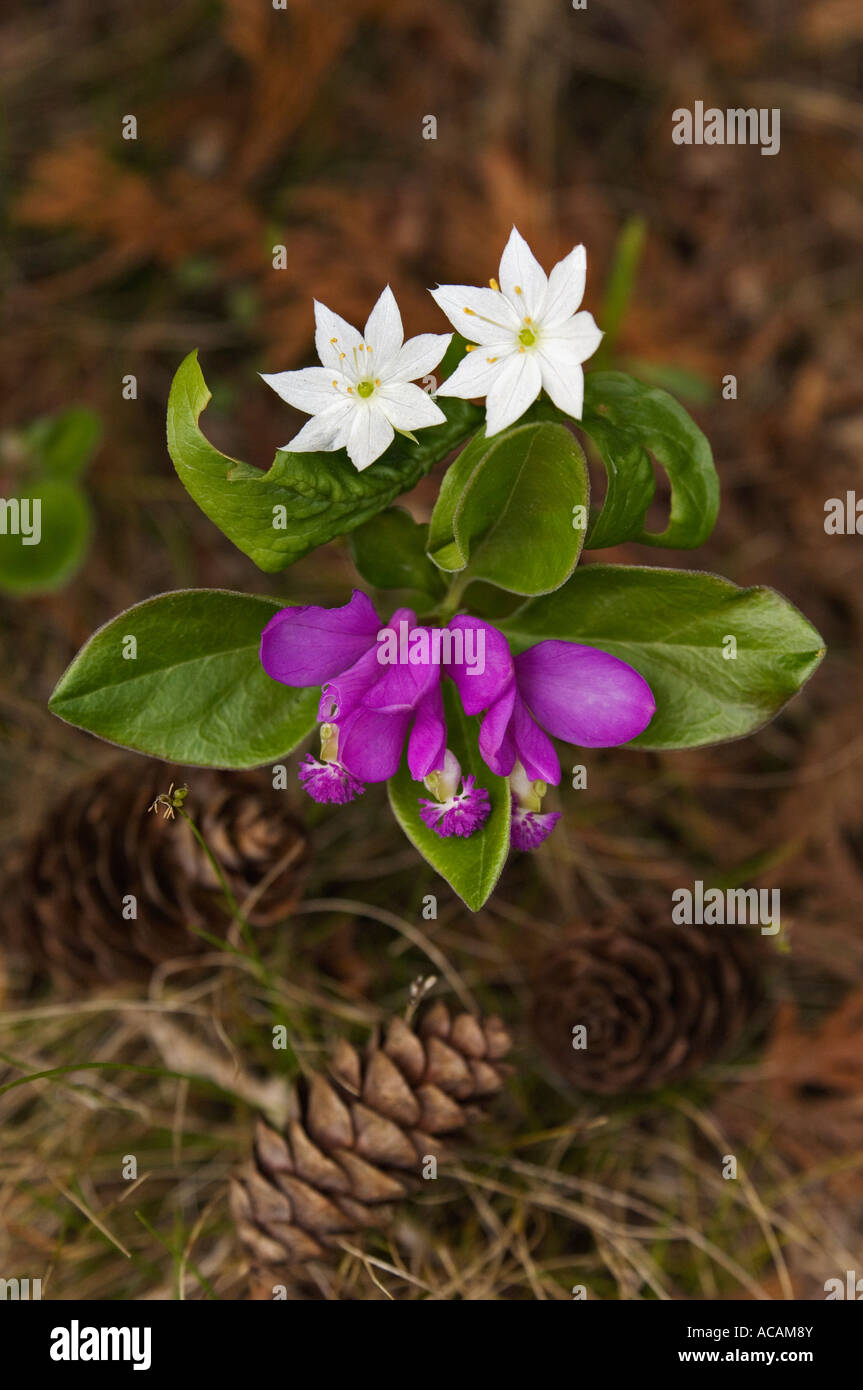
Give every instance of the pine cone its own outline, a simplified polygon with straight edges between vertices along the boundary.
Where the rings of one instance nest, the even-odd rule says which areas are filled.
[[[181,817],[166,822],[161,812],[148,815],[148,808],[171,782],[171,770],[135,757],[120,762],[69,792],[49,813],[39,831],[8,867],[3,887],[5,944],[36,967],[78,986],[97,981],[147,979],[156,963],[210,949],[189,927],[224,934],[231,919],[212,864]],[[302,826],[285,811],[284,793],[274,790],[266,773],[201,770],[188,773],[192,787],[185,805],[220,865],[233,894],[253,925],[268,925],[289,915],[297,900],[306,841]]]
[[[339,1235],[385,1225],[392,1215],[391,1205],[417,1184],[425,1158],[443,1156],[442,1136],[456,1130],[481,1113],[471,1102],[483,1100],[501,1089],[504,1071],[499,1061],[509,1051],[510,1039],[499,1018],[482,1021],[465,1012],[452,1019],[445,1005],[439,1001],[425,1012],[417,1029],[397,1017],[389,1025],[383,1045],[374,1039],[363,1057],[344,1040],[337,1045],[328,1077],[315,1072],[298,1086],[296,1116],[280,1134],[262,1120],[258,1122],[252,1159],[232,1181],[232,1209],[238,1233],[251,1261],[253,1286],[269,1298],[275,1284],[295,1281],[299,1265],[324,1256]]]
[[[636,930],[609,928],[573,930],[540,964],[534,989],[533,1029],[541,1049],[575,1089],[604,1094],[651,1089],[683,1080],[737,1045],[763,1001],[763,947],[751,933],[726,927],[706,931],[694,926],[663,925]],[[573,1046],[577,1024],[586,1029],[585,1047]]]

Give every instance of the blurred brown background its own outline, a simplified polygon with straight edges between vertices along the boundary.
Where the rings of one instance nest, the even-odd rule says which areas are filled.
[[[709,877],[781,887],[784,905],[779,995],[786,1001],[760,1066],[724,1090],[717,1115],[758,1148],[775,1200],[815,1214],[791,1261],[800,1296],[819,1297],[830,1266],[812,1229],[854,1254],[863,1177],[863,794],[861,537],[825,535],[824,501],[863,486],[861,243],[863,10],[851,0],[592,1],[580,12],[566,0],[291,0],[279,11],[267,0],[51,0],[7,15],[0,28],[4,96],[4,330],[0,344],[0,397],[7,439],[38,415],[85,403],[101,415],[106,435],[88,482],[97,513],[96,540],[82,573],[59,594],[2,602],[2,837],[7,842],[37,823],[46,802],[104,750],[49,717],[44,704],[57,677],[91,630],[126,605],[173,586],[216,585],[340,602],[353,573],[344,545],[265,578],[199,514],[176,480],[164,446],[164,409],[173,370],[195,346],[214,396],[205,427],[218,446],[264,468],[291,431],[286,409],[255,375],[312,361],[312,297],[362,323],[384,283],[392,283],[409,334],[444,329],[425,288],[437,282],[485,283],[514,221],[547,267],[581,240],[588,246],[587,307],[597,313],[622,230],[644,219],[644,254],[615,346],[615,363],[677,390],[711,439],[723,488],[723,506],[713,539],[697,556],[624,548],[605,558],[712,568],[741,584],[775,584],[821,629],[829,656],[807,689],[774,724],[743,743],[685,754],[596,756],[589,799],[572,808],[571,832],[539,859],[533,882],[517,867],[503,880],[501,899],[525,919],[550,900],[555,921],[579,914],[597,921],[641,890]],[[674,145],[671,112],[699,100],[716,107],[780,108],[781,152],[768,158],[755,147]],[[14,448],[0,457],[0,482],[15,484]],[[721,399],[720,380],[736,375],[737,400]],[[137,401],[122,399],[122,377],[136,375]],[[136,116],[137,140],[122,139],[123,118]],[[784,1287],[768,1269],[762,1287],[773,1297]],[[287,269],[272,268],[275,245],[287,247]],[[422,138],[426,116],[437,118],[437,139]]]

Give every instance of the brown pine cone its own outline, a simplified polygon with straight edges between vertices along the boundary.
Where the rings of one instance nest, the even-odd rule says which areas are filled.
[[[166,765],[136,757],[123,760],[71,790],[48,814],[38,833],[8,864],[3,882],[3,937],[8,948],[35,966],[75,985],[147,978],[157,963],[211,949],[190,927],[223,936],[231,918],[214,869],[185,820],[147,811],[159,794],[167,792],[173,773]],[[220,865],[233,895],[252,925],[267,925],[287,917],[297,902],[307,842],[303,828],[285,809],[284,793],[273,789],[268,773],[181,769],[173,774],[176,785],[186,772],[191,788],[185,805]]]
[[[614,928],[575,929],[539,965],[533,992],[532,1026],[539,1045],[560,1073],[575,1089],[602,1094],[649,1090],[684,1079],[731,1050],[739,1042],[764,1001],[764,952],[760,937],[736,928],[662,925],[637,929]],[[582,1024],[587,1037],[573,1033]],[[574,1039],[586,1042],[582,1048],[574,1047]]]
[[[325,1256],[340,1235],[385,1225],[392,1215],[392,1203],[404,1197],[421,1176],[424,1160],[444,1154],[442,1136],[459,1129],[482,1112],[474,1105],[501,1089],[504,1072],[499,1060],[509,1051],[510,1039],[500,1019],[479,1020],[465,1012],[452,1019],[445,1005],[439,1001],[425,1011],[417,1028],[397,1017],[390,1023],[383,1044],[373,1039],[363,1057],[344,1040],[337,1045],[328,1076],[313,1073],[298,1086],[296,1114],[282,1134],[259,1120],[251,1160],[233,1179],[231,1203],[238,1234],[251,1262],[253,1287],[259,1297],[272,1297],[273,1285],[294,1283],[302,1263]]]

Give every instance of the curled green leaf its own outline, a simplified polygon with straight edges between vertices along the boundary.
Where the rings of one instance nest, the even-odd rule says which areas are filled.
[[[168,404],[167,433],[169,451],[180,480],[207,516],[261,569],[270,573],[281,571],[318,546],[355,529],[389,505],[447,455],[465,438],[481,417],[477,408],[458,400],[440,401],[448,422],[420,431],[417,445],[398,437],[382,457],[363,472],[357,472],[343,451],[331,453],[294,453],[278,451],[268,473],[221,454],[204,436],[198,420],[211,397],[194,351],[183,361],[174,378]]]

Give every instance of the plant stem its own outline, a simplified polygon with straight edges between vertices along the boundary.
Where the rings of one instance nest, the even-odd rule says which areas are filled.
[[[181,806],[176,808],[189,827],[197,842],[204,852],[216,876],[232,916],[239,926],[243,940],[261,983],[267,991],[273,1016],[290,1034],[290,1020],[286,1010],[279,997],[275,982],[258,949],[253,930],[242,912],[219,863],[209,846],[204,836],[188,812]],[[199,934],[221,949],[236,949],[205,932]],[[292,1046],[284,1059],[287,1072],[291,1074],[291,1062],[296,1063],[296,1055]]]
[[[453,617],[459,607],[464,590],[471,581],[472,576],[466,571],[461,571],[454,576],[438,610],[438,616],[444,626]]]

